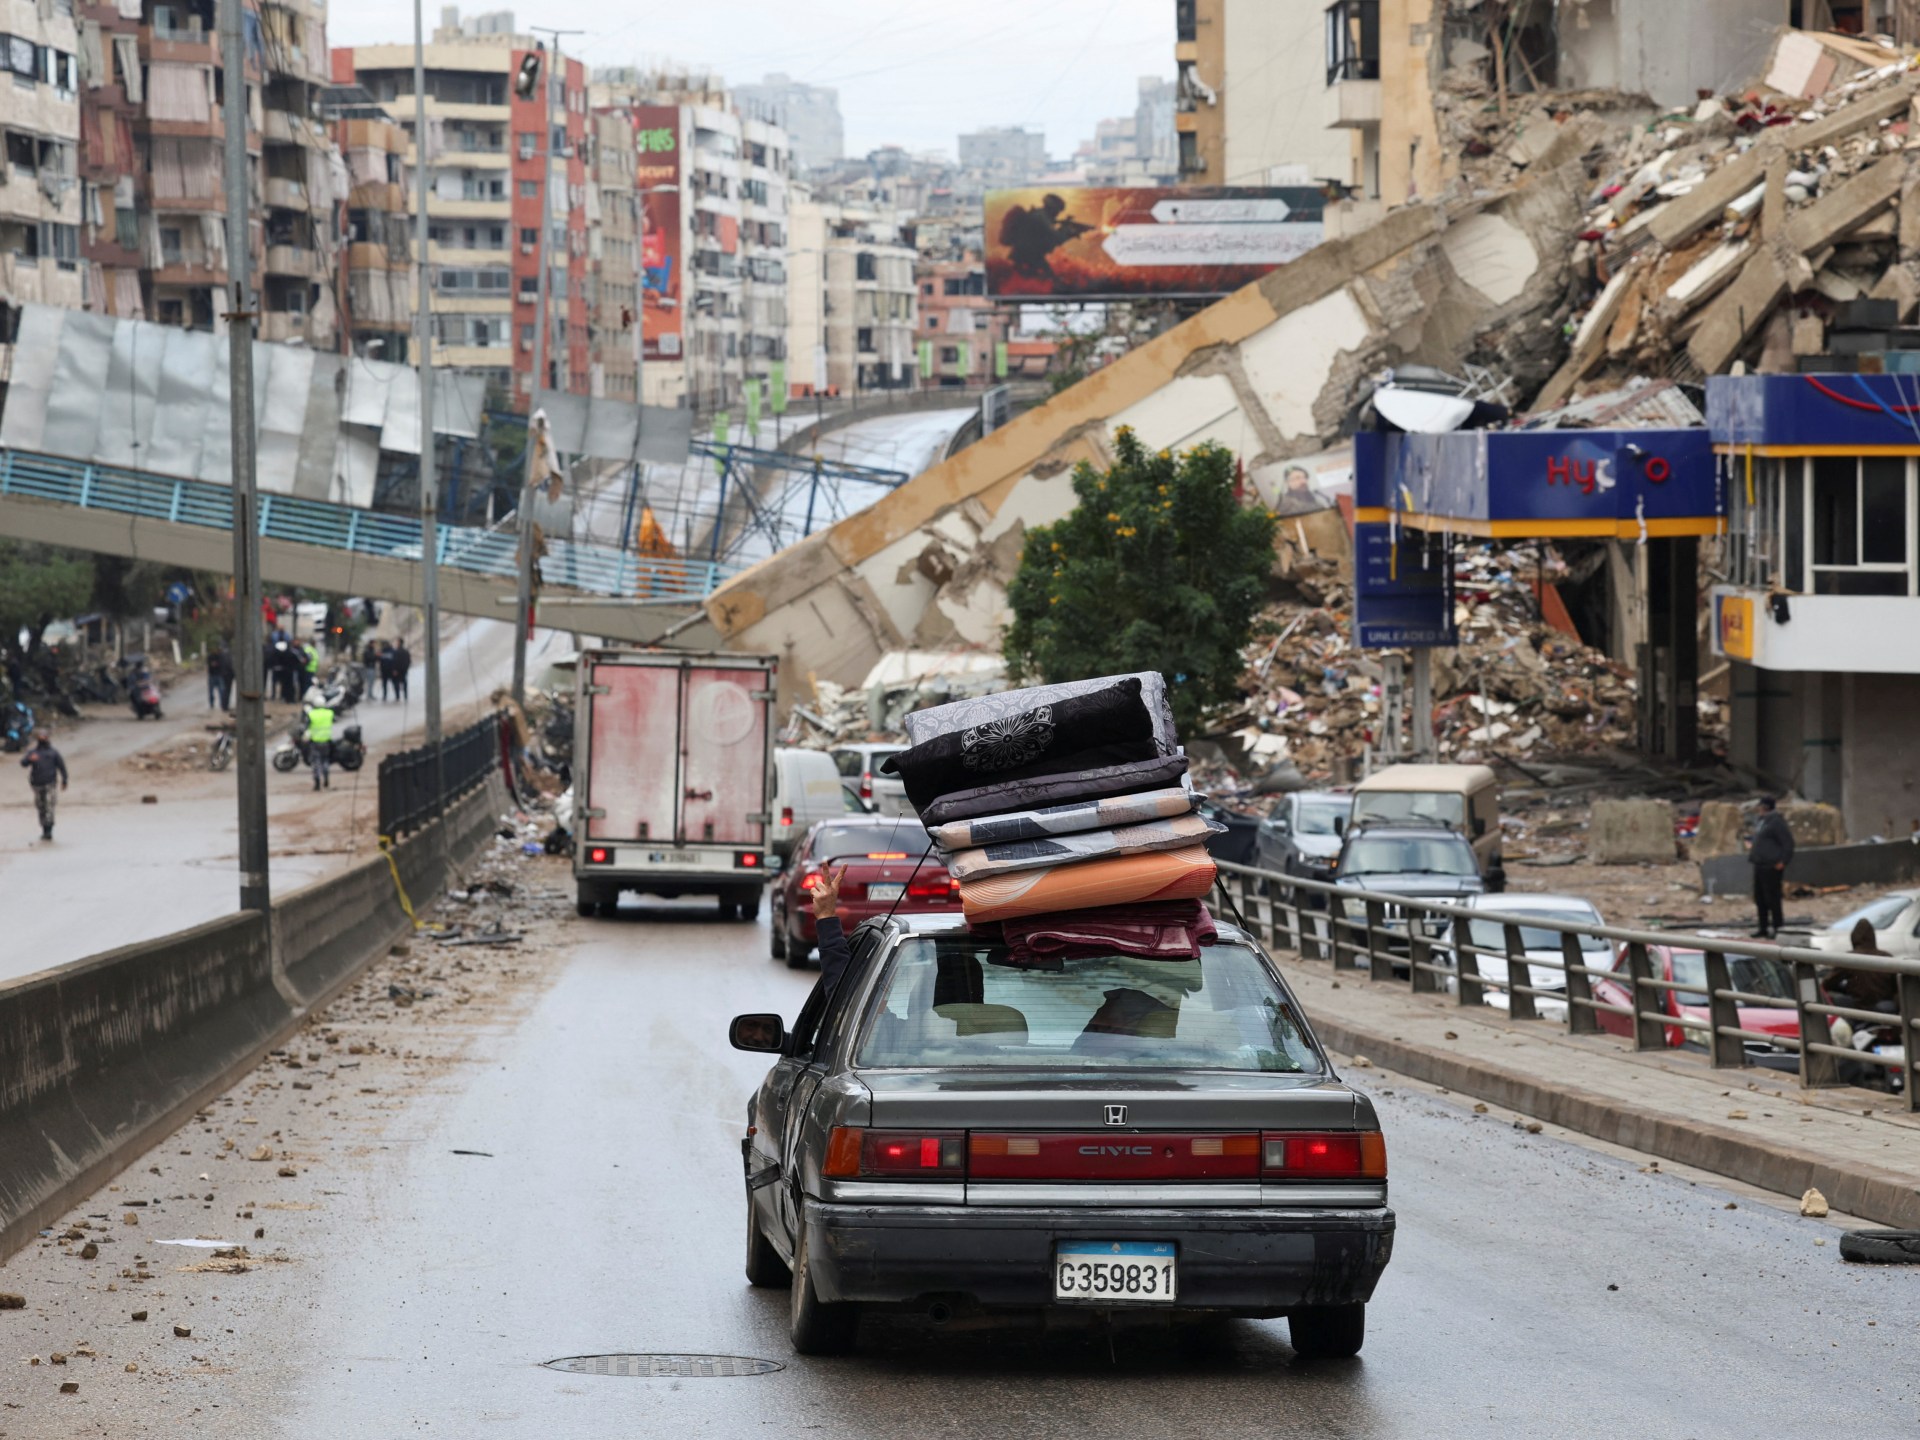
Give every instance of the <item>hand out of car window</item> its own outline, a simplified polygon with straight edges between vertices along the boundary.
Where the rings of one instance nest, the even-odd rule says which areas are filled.
[[[822,870],[814,888],[810,893],[812,909],[817,920],[836,914],[840,888],[848,866],[842,864],[837,866],[829,865]]]

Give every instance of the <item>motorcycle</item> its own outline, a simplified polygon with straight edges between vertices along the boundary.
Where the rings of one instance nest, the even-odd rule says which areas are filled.
[[[214,736],[208,759],[208,768],[215,772],[223,771],[229,767],[233,759],[235,747],[235,732],[232,724],[207,726]]]
[[[0,702],[0,748],[9,753],[17,752],[25,748],[32,738],[35,727],[35,715],[32,709],[22,702],[16,700]]]
[[[279,773],[291,773],[311,764],[311,745],[305,736],[306,721],[304,715],[295,721],[293,729],[272,756],[272,765]],[[365,751],[360,726],[354,725],[337,729],[332,743],[332,762],[341,769],[350,772],[359,770],[364,763]]]
[[[141,720],[151,716],[157,719],[163,718],[161,694],[148,673],[141,671],[130,681],[129,702],[136,719]]]
[[[74,686],[82,699],[94,703],[115,703],[124,698],[123,688],[103,663],[91,671],[81,672],[75,679]]]

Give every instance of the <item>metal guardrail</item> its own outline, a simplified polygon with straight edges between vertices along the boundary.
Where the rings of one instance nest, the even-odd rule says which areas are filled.
[[[423,746],[384,757],[378,767],[379,834],[392,839],[426,824],[442,812],[446,806],[504,764],[505,727],[509,722],[504,712],[495,712],[440,742],[440,766],[436,767],[433,747]],[[445,791],[435,791],[436,772]]]
[[[1454,993],[1460,1006],[1480,1005],[1488,992],[1506,995],[1508,1012],[1516,1020],[1541,1019],[1541,1001],[1563,1010],[1569,1034],[1598,1034],[1603,1013],[1627,1020],[1635,1050],[1665,1050],[1674,1031],[1705,1047],[1714,1068],[1741,1068],[1769,1055],[1795,1056],[1801,1085],[1806,1088],[1846,1085],[1841,1063],[1880,1067],[1902,1079],[1907,1110],[1920,1108],[1920,962],[1751,942],[1713,935],[1570,924],[1541,914],[1516,914],[1373,892],[1220,861],[1222,881],[1246,925],[1274,949],[1294,949],[1303,959],[1327,961],[1335,971],[1364,969],[1370,981],[1391,982],[1400,968],[1414,994]],[[1837,967],[1895,976],[1898,1009],[1891,1014],[1833,1002],[1822,987],[1820,971]],[[1791,998],[1739,990],[1733,983],[1729,960],[1738,956],[1776,960],[1791,967]],[[1892,1027],[1901,1038],[1898,1054],[1882,1055],[1834,1043],[1833,1021]],[[1706,984],[1664,979],[1649,954],[1656,947],[1701,953]],[[1742,1005],[1795,1011],[1798,1033],[1778,1036],[1740,1027]],[[1521,929],[1553,931],[1561,937],[1558,961],[1525,953]],[[1705,996],[1706,1019],[1668,1011],[1665,999],[1671,992]],[[1500,926],[1502,947],[1481,946],[1471,936],[1471,921]],[[1630,1003],[1614,1004],[1593,994],[1596,978],[1625,989]],[[1606,941],[1604,960],[1581,947],[1582,936]],[[1533,971],[1557,972],[1561,984],[1536,984]]]
[[[0,497],[20,497],[223,531],[231,529],[231,495],[227,486],[164,476],[14,449],[0,449]],[[608,547],[554,540],[539,563],[544,584],[625,599],[690,602],[703,599],[737,568],[705,560],[651,558]],[[411,563],[422,559],[421,526],[416,518],[264,492],[259,498],[259,526],[262,539],[311,546],[370,558]],[[441,567],[513,581],[517,536],[476,527],[439,526],[436,550]]]

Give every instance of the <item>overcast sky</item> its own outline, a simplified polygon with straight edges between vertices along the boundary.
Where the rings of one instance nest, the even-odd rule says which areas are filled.
[[[1173,76],[1174,5],[1168,0],[710,0],[663,4],[633,0],[545,0],[516,7],[517,21],[585,30],[563,44],[593,65],[667,60],[719,70],[731,84],[758,80],[770,70],[839,89],[849,154],[862,155],[886,142],[953,153],[957,134],[993,124],[1044,129],[1050,154],[1065,159],[1103,117],[1132,114],[1138,75]],[[328,37],[334,46],[412,41],[411,9],[385,0],[332,0]],[[438,0],[425,0],[429,31],[438,22]],[[498,7],[467,4],[465,13]]]

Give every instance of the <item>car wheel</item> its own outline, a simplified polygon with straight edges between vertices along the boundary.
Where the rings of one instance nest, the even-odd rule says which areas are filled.
[[[1840,1238],[1839,1251],[1843,1260],[1863,1263],[1896,1264],[1920,1264],[1920,1231],[1910,1230],[1849,1231]]]
[[[792,1273],[766,1238],[760,1226],[756,1207],[749,1192],[746,1204],[747,1223],[745,1273],[748,1283],[753,1287],[775,1288],[792,1283]]]
[[[718,897],[717,906],[718,919],[726,923],[736,918],[737,908],[733,900],[728,896],[724,894]]]
[[[597,891],[588,885],[582,884],[577,887],[576,904],[576,913],[583,918],[591,918],[598,908],[599,898]]]
[[[1296,1353],[1303,1358],[1315,1359],[1347,1358],[1357,1354],[1362,1348],[1365,1331],[1365,1303],[1307,1307],[1290,1313],[1288,1318],[1290,1340]]]
[[[853,1349],[858,1319],[858,1309],[851,1304],[822,1302],[814,1289],[809,1268],[806,1238],[803,1230],[796,1243],[792,1280],[790,1319],[790,1341],[795,1352],[804,1355],[840,1355]]]
[[[597,912],[600,918],[616,918],[618,911],[618,896],[612,898],[598,901]]]
[[[744,921],[756,921],[759,915],[762,899],[762,891],[758,886],[750,890],[742,892],[743,898],[736,902],[738,918]]]
[[[788,956],[789,942],[784,920],[776,911],[770,926],[770,954],[774,960],[785,960]]]

